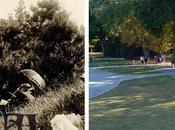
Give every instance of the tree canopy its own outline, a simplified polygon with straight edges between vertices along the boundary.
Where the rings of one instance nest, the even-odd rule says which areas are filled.
[[[4,26],[1,26],[0,34],[0,51],[1,55],[0,60],[0,68],[3,72],[7,72],[5,77],[10,77],[2,80],[8,81],[14,79],[17,72],[22,69],[33,69],[42,75],[50,86],[56,82],[61,83],[66,82],[73,81],[74,78],[79,77],[84,70],[84,37],[82,33],[78,30],[77,26],[72,23],[68,18],[66,11],[61,7],[57,0],[44,0],[38,1],[36,6],[31,7],[32,14],[30,15],[26,13],[26,15],[22,15],[25,9],[21,0],[16,10],[16,17],[10,20],[6,20],[7,24],[4,24]]]
[[[175,19],[175,1],[171,0],[166,1],[164,0],[159,1],[157,0],[108,0],[110,1],[104,0],[90,0],[90,42],[94,44],[94,41],[102,41],[103,39],[102,45],[105,44],[105,41],[109,41],[110,38],[114,39],[117,37],[119,38],[121,43],[130,46],[139,46],[149,51],[153,51],[157,53],[167,53],[171,51],[174,46],[174,33],[175,29],[174,25]],[[115,43],[119,45],[119,42]],[[106,49],[108,48],[104,48],[104,50]]]
[[[173,21],[175,18],[175,1],[171,0],[145,0],[141,1],[137,1],[137,3],[135,5],[135,15],[141,24],[141,25],[147,29],[152,33],[155,35],[160,35],[163,31],[164,26],[169,22]]]

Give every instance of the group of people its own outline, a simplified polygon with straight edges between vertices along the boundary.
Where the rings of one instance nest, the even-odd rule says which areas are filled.
[[[154,56],[154,59],[155,63],[161,63],[165,60],[165,56],[163,55],[159,55],[161,56]],[[142,64],[146,64],[148,60],[148,58],[143,56],[140,57],[140,61]]]
[[[161,56],[154,56],[154,59],[156,63],[161,63],[165,60],[165,56],[163,55],[159,55]]]

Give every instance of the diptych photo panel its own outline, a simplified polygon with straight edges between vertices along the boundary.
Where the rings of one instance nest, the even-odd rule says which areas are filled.
[[[5,0],[0,0],[0,130],[85,130],[85,107],[84,103],[85,97],[85,53],[85,34],[84,30],[85,26],[84,21],[85,17],[84,0]]]
[[[0,130],[175,130],[175,42],[175,1],[155,0],[5,0],[0,0]]]

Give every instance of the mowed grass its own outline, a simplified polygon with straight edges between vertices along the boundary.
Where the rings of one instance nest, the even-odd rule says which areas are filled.
[[[155,69],[159,69],[161,67],[146,66],[138,66],[136,67],[132,66],[130,67],[116,67],[101,69],[103,70],[117,74],[149,74],[158,73],[161,71]]]
[[[89,52],[89,55],[93,58],[103,57],[103,52]]]
[[[93,60],[92,62],[89,62],[89,66],[91,67],[95,67],[108,66],[123,65],[127,65],[132,64],[132,62],[127,60],[115,59],[104,58],[104,59]]]
[[[167,76],[161,76],[163,77],[146,78],[127,81],[122,82],[118,87],[105,94],[91,100],[90,101],[90,130],[174,130],[175,128],[175,79],[171,77]]]
[[[120,59],[119,57],[119,59],[115,58],[100,58],[96,59],[93,59],[92,62],[89,62],[89,66],[92,67],[99,67],[108,66],[123,65],[132,65],[133,64],[133,60]],[[134,63],[136,65],[141,65],[142,63],[141,64],[139,60],[135,60]],[[155,64],[155,61],[151,60],[148,60],[148,64]]]

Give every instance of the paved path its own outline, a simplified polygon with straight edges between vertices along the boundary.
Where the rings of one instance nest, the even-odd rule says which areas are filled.
[[[89,81],[90,79],[89,86],[89,96],[90,98],[95,97],[104,93],[118,86],[122,81],[127,80],[135,79],[139,78],[152,77],[157,76],[168,75],[175,76],[175,70],[173,69],[165,69],[161,70],[162,73],[149,74],[139,75],[117,75],[109,72],[103,71],[99,69],[90,68],[89,71]]]

